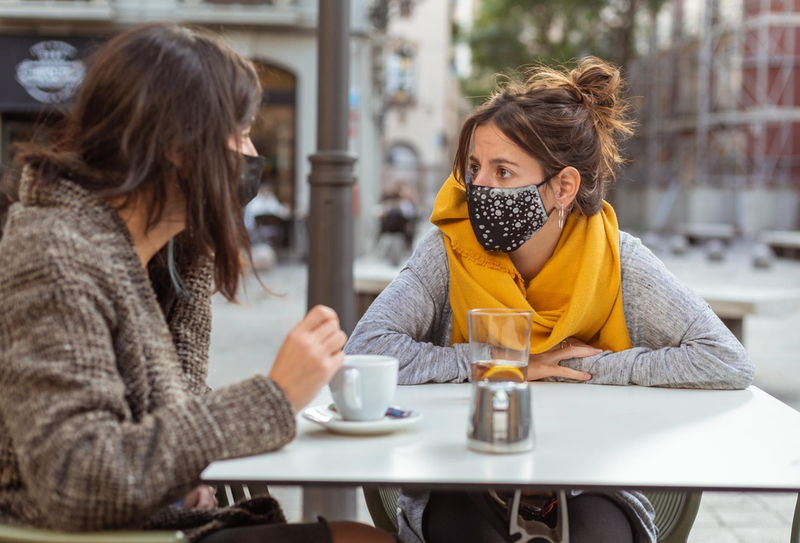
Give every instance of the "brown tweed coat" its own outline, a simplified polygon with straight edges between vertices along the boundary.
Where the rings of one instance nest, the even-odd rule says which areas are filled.
[[[281,447],[294,437],[295,421],[289,401],[276,384],[263,375],[211,392],[206,385],[211,318],[211,267],[207,264],[181,270],[190,297],[177,300],[166,319],[147,273],[143,269],[125,225],[110,206],[70,181],[42,188],[27,174],[20,185],[20,202],[11,206],[0,247],[0,522],[72,531],[143,527],[188,528],[248,514],[258,521],[282,521],[282,513],[273,500],[261,500],[243,511],[220,510],[201,512],[170,506],[198,483],[200,473],[211,461],[268,452]]]

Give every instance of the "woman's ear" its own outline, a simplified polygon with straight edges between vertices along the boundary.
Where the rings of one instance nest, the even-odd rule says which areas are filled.
[[[562,207],[568,210],[574,201],[580,186],[581,178],[579,172],[573,167],[565,167],[553,180],[553,188],[555,192],[558,208]]]

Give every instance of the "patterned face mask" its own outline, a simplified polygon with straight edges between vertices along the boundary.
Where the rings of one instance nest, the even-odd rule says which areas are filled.
[[[555,175],[548,176],[541,184],[509,188],[478,186],[472,184],[472,173],[468,172],[466,178],[466,189],[469,217],[474,232],[478,240],[487,251],[500,251],[508,253],[517,250],[535,234],[548,221],[548,214],[541,199],[539,188],[551,180]]]

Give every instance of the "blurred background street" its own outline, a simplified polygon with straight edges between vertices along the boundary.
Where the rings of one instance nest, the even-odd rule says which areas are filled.
[[[800,409],[800,91],[800,3],[785,0],[352,0],[347,130],[349,150],[357,154],[352,211],[356,263],[366,258],[393,270],[402,265],[427,224],[434,197],[450,171],[461,122],[491,92],[495,74],[537,62],[561,62],[592,54],[617,63],[631,84],[630,95],[639,124],[638,135],[625,145],[629,161],[609,196],[623,228],[641,236],[674,273],[692,287],[714,293],[719,309],[744,320],[740,337],[756,364],[756,384],[796,409]],[[251,276],[239,306],[216,297],[209,384],[217,388],[255,373],[267,372],[285,334],[305,314],[309,256],[310,156],[316,149],[319,92],[325,92],[317,73],[318,0],[0,0],[0,172],[12,165],[14,142],[45,137],[79,88],[93,50],[117,32],[144,21],[179,21],[213,28],[256,64],[264,91],[261,110],[251,133],[256,147],[267,159],[260,192],[244,214],[261,277],[274,294],[264,292]],[[699,543],[788,542],[796,494],[707,493],[690,540]],[[299,489],[275,488],[291,521],[302,517]],[[358,518],[370,522],[362,501]],[[0,191],[0,230],[4,196]]]

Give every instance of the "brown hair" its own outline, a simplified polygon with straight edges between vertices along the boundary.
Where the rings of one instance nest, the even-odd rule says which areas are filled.
[[[186,204],[186,230],[178,237],[182,258],[213,257],[215,285],[226,298],[233,300],[243,271],[240,249],[250,250],[236,189],[241,161],[229,148],[229,140],[250,125],[261,102],[261,89],[254,65],[231,50],[219,37],[207,31],[170,24],[155,23],[138,26],[115,37],[98,50],[84,80],[75,106],[68,111],[53,140],[45,145],[33,143],[18,146],[17,169],[26,164],[38,171],[38,183],[45,185],[66,177],[107,199],[123,197],[125,206],[134,196],[145,195],[149,201],[148,229],[163,219],[169,186],[180,188]]]
[[[464,180],[475,128],[491,123],[523,150],[541,163],[546,176],[555,174],[569,166],[576,168],[581,176],[581,183],[575,201],[581,212],[588,216],[597,213],[601,209],[607,185],[616,178],[616,170],[624,161],[619,148],[619,143],[633,134],[634,123],[628,116],[630,107],[624,97],[625,85],[618,68],[595,57],[587,57],[571,70],[564,66],[556,68],[538,66],[526,72],[527,80],[523,82],[511,79],[499,85],[493,95],[470,116],[462,127],[454,163],[454,172],[460,183]]]

